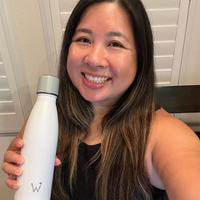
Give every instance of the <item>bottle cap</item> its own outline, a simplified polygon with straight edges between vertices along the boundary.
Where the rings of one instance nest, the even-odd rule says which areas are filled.
[[[39,78],[37,90],[37,94],[39,93],[43,93],[52,94],[57,96],[58,95],[59,87],[59,79],[56,77],[48,75],[43,75]]]

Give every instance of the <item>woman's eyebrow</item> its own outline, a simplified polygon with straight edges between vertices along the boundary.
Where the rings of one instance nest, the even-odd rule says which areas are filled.
[[[89,29],[83,28],[79,28],[81,29],[78,29],[75,31],[76,33],[79,32],[85,33],[92,34],[92,31]]]
[[[109,37],[115,36],[124,38],[125,40],[129,42],[129,41],[126,35],[120,32],[116,31],[110,31],[112,32],[108,32],[106,35]],[[75,33],[81,32],[84,33],[92,34],[92,30],[85,28],[80,28],[76,30]]]
[[[107,36],[111,37],[114,36],[121,37],[125,39],[127,41],[129,41],[126,35],[120,32],[117,32],[114,31],[107,33]]]

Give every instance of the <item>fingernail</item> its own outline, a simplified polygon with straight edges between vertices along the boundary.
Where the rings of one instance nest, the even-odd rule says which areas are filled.
[[[18,156],[20,157],[17,157],[17,162],[18,164],[22,164],[24,162],[24,158],[22,156]]]
[[[22,173],[22,169],[20,168],[16,168],[15,171],[16,176],[17,175],[21,175]]]
[[[19,183],[15,183],[13,186],[14,189],[18,189],[19,187]]]
[[[24,145],[24,143],[21,139],[18,143],[18,144],[20,147]]]

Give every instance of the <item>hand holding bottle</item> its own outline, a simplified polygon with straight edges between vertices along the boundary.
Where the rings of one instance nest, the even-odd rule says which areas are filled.
[[[24,162],[24,160],[23,156],[20,155],[21,149],[24,145],[24,144],[23,140],[17,137],[12,141],[12,142],[7,150],[4,155],[4,162],[2,166],[3,171],[8,174],[9,174],[9,176],[6,181],[6,183],[9,188],[16,189],[19,187],[19,183],[16,179],[18,175],[21,175],[23,171],[23,170],[18,166]]]
[[[4,162],[2,166],[3,171],[8,174],[9,174],[9,176],[6,181],[6,185],[10,188],[13,189],[17,189],[19,186],[19,181],[16,180],[18,175],[21,175],[23,172],[23,170],[18,166],[24,163],[24,159],[22,155],[20,155],[21,151],[21,147],[22,149],[24,145],[24,142],[20,137],[21,134],[23,136],[22,130],[14,139],[11,143],[7,151],[5,152],[4,157]],[[56,156],[55,162],[55,166],[59,166],[61,163],[61,162]]]

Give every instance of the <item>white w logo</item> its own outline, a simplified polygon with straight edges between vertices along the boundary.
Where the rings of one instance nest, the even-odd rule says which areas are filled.
[[[31,183],[32,188],[33,192],[37,191],[38,193],[42,185],[41,181],[39,184],[40,184],[39,188],[35,187],[35,189],[33,183]]]

